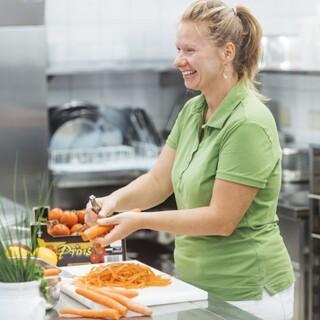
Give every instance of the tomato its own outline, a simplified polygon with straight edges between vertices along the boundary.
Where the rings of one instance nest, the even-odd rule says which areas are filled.
[[[74,225],[78,223],[78,218],[77,214],[73,211],[64,211],[59,221],[64,224],[70,228]]]
[[[85,210],[79,210],[77,211],[78,221],[79,223],[84,224],[85,220]]]
[[[48,213],[48,220],[60,220],[61,217],[63,213],[63,210],[59,208],[55,208],[51,209]]]
[[[74,224],[71,228],[70,231],[72,232],[70,233],[75,233],[81,230],[83,226],[81,223],[76,223],[78,224]]]
[[[106,255],[105,248],[101,246],[102,245],[98,243],[94,243],[93,247],[92,252],[96,254],[104,259],[105,253]]]
[[[60,224],[55,224],[51,226],[48,227],[48,233],[52,236],[66,236],[70,235],[70,230],[66,225],[59,223]]]
[[[92,253],[89,258],[89,259],[92,264],[101,263],[105,261],[101,258],[102,257],[94,253]]]

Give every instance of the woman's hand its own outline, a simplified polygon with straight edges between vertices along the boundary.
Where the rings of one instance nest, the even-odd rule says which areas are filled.
[[[101,208],[101,209],[97,214],[93,209],[90,201],[88,202],[86,206],[85,223],[89,225],[95,224],[97,220],[97,219],[106,217],[111,216],[114,212],[116,208],[117,202],[115,197],[111,195],[103,197],[97,198],[96,197],[96,202],[98,203]]]
[[[114,225],[114,227],[108,234],[103,237],[95,239],[95,241],[103,246],[107,246],[114,241],[121,240],[127,237],[127,236],[140,229],[143,229],[143,214],[138,212],[129,211],[125,212],[113,216],[108,218],[102,218],[97,220],[97,223],[103,225]]]

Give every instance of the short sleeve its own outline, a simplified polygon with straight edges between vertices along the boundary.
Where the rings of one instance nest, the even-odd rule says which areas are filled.
[[[222,179],[259,188],[264,188],[266,185],[269,177],[278,162],[281,158],[281,153],[278,147],[278,142],[273,140],[264,128],[255,123],[242,123],[236,128],[229,132],[228,136],[220,147],[220,151],[216,177]]]

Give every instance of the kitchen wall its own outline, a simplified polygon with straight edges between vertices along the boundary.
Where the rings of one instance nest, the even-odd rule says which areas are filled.
[[[320,143],[320,74],[303,74],[269,73],[261,75],[262,91],[267,97],[272,98],[270,102],[274,109],[279,118],[279,129],[284,132],[293,135],[297,145],[307,145],[310,143]]]
[[[58,104],[74,99],[83,99],[102,104],[106,104],[118,107],[129,106],[143,107],[152,115],[159,129],[165,126],[173,105],[186,97],[181,79],[173,73],[161,73],[154,71],[134,71],[130,70],[119,72],[112,71],[81,73],[76,71],[77,66],[92,65],[104,61],[116,64],[129,60],[138,63],[147,60],[150,64],[164,61],[168,68],[171,69],[175,51],[174,43],[176,22],[181,11],[191,1],[187,0],[126,0],[120,1],[98,0],[47,0],[46,15],[47,35],[49,52],[48,65],[50,70],[60,70],[59,74],[49,80],[48,105]],[[243,0],[242,3],[249,6],[262,23],[265,35],[271,38],[283,35],[294,38],[299,57],[305,65],[299,60],[300,66],[311,69],[315,66],[313,58],[319,58],[320,54],[314,54],[320,47],[320,29],[319,15],[320,7],[318,0],[284,0],[280,1],[272,0],[265,1]],[[320,134],[318,124],[320,106],[317,106],[320,76],[314,76],[283,74],[262,74],[262,90],[279,105],[281,110],[281,126],[283,130],[294,135],[299,143],[317,142]],[[233,5],[239,3],[237,0],[227,0],[228,4]],[[72,72],[63,72],[64,68],[71,67]],[[319,37],[314,37],[318,33]]]
[[[100,0],[46,0],[46,19],[49,50],[49,64],[66,61],[84,61],[136,59],[172,59],[175,51],[174,45],[175,27],[180,13],[191,0],[124,0],[120,1]],[[265,35],[298,35],[306,19],[316,17],[320,8],[317,0],[307,0],[303,1],[295,0],[266,0],[262,1],[248,0],[242,0],[241,3],[249,6],[262,23]],[[229,5],[238,4],[239,0],[226,0]]]
[[[159,129],[165,127],[172,108],[177,100],[184,100],[185,91],[180,76],[167,74],[152,71],[134,71],[130,70],[118,72],[107,70],[101,72],[77,73],[77,66],[93,65],[102,61],[117,63],[129,60],[138,65],[143,60],[163,60],[169,69],[172,69],[175,48],[174,43],[175,25],[180,11],[186,1],[144,1],[140,0],[130,1],[82,0],[47,0],[46,15],[47,35],[49,51],[48,62],[49,69],[60,69],[60,74],[50,79],[48,86],[48,106],[63,103],[72,99],[82,99],[103,105],[109,105],[117,107],[133,106],[145,108],[152,116]],[[70,67],[74,71],[69,74],[63,70]],[[152,69],[152,61],[149,68]]]

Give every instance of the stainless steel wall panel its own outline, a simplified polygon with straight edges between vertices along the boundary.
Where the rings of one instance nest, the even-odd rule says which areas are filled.
[[[0,0],[0,26],[8,26],[31,25],[44,25],[44,8],[45,0]]]
[[[16,182],[17,201],[21,203],[25,201],[23,182],[23,178],[25,178],[31,204],[36,204],[40,182],[47,173],[47,122],[46,99],[46,52],[45,31],[43,26],[30,26],[26,27],[0,27],[0,149],[0,180],[0,194],[13,198],[13,175],[16,160],[18,165],[18,178]]]

